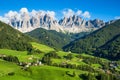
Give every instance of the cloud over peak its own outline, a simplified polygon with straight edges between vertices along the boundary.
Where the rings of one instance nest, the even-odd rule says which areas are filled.
[[[29,13],[28,9],[26,8],[22,8],[20,9],[20,13],[23,13],[21,14],[25,13]]]
[[[81,15],[85,18],[90,18],[91,17],[89,12],[87,11],[86,11]]]
[[[13,10],[10,11],[4,15],[7,19],[8,18],[13,17],[18,15],[19,14],[15,11],[11,11]]]
[[[38,11],[33,9],[30,13],[27,8],[22,8],[18,11],[14,11],[10,10],[9,12],[4,14],[4,16],[0,16],[0,20],[6,23],[10,23],[8,22],[12,19],[15,19],[19,21],[20,20],[25,16],[22,15],[27,14],[27,16],[33,17],[34,16],[35,17],[38,13],[40,16],[44,16],[46,14],[50,16],[51,18],[56,19],[55,15],[57,14],[53,11],[51,11],[47,10],[49,11],[42,10],[38,10]]]
[[[55,11],[43,10],[34,10],[34,8],[31,12],[27,10],[29,9],[26,8],[22,8],[18,11],[16,11],[10,10],[9,12],[4,14],[4,16],[0,16],[0,20],[5,22],[8,23],[10,23],[8,22],[12,19],[16,19],[16,21],[22,20],[22,19],[26,13],[26,16],[32,17],[36,17],[36,15],[38,15],[43,16],[47,14],[48,15],[52,18],[58,20],[56,17],[56,13]],[[89,12],[88,11],[82,12],[84,11],[80,10],[75,11],[71,9],[65,9],[61,11],[63,12],[61,13],[57,13],[58,14],[62,14],[64,18],[65,17],[69,17],[75,15],[79,16],[83,18],[90,18],[91,17]],[[62,16],[57,16],[60,17],[62,18]]]
[[[66,9],[68,10],[63,10],[63,12],[62,12],[64,17],[69,17],[74,15],[76,13],[71,9]]]
[[[69,17],[75,15],[85,18],[90,18],[91,16],[89,12],[87,11],[83,12],[82,10],[73,11],[72,9],[65,9],[62,11],[63,17]]]

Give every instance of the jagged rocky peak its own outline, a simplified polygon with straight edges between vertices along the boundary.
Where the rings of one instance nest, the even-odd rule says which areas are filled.
[[[49,30],[54,30],[58,31],[61,30],[57,28],[60,28],[58,26],[59,24],[58,23],[54,18],[47,14],[44,14],[40,12],[34,13],[34,15],[31,15],[26,12],[22,13],[21,15],[19,15],[20,20],[19,18],[18,20],[15,18],[19,16],[17,16],[15,16],[10,19],[10,23],[9,24],[13,26],[15,28],[21,31],[22,32],[27,32],[37,28],[41,28],[39,27]]]
[[[90,22],[95,26],[93,27],[101,27],[105,25],[105,22],[104,21],[99,19],[96,19]]]
[[[47,14],[43,15],[39,15],[33,16],[32,17],[30,20],[32,27],[43,27],[45,24],[47,28],[48,27],[49,27],[50,24],[55,24],[55,20],[52,20],[54,19]],[[40,12],[40,14],[41,14],[41,13]],[[37,17],[36,18],[36,16],[37,16]]]
[[[23,29],[21,30],[28,29],[30,27],[31,27],[30,21],[30,17],[28,13],[26,12],[21,12],[21,14],[17,14],[9,18],[9,24],[13,26],[14,28],[19,29]]]
[[[88,28],[94,28],[94,23],[93,25],[91,20],[87,20],[89,21],[86,21],[84,26]]]
[[[97,19],[93,20],[88,20],[88,21],[84,19],[83,20],[80,16],[74,15],[73,16],[67,17],[65,17],[59,21],[59,24],[64,27],[64,30],[70,32],[74,33],[83,32],[95,30],[100,28],[106,24],[101,20]]]
[[[43,28],[49,30],[55,30],[59,32],[65,32],[76,33],[89,31],[98,29],[105,25],[105,23],[101,20],[97,19],[93,20],[88,20],[88,21],[84,19],[79,16],[75,15],[69,17],[65,17],[62,19],[58,21],[52,16],[49,14],[42,11],[37,12],[35,11],[30,12],[32,13],[28,13],[27,9],[24,13],[22,10],[20,14],[15,13],[17,14],[9,18],[9,24],[13,26],[15,28],[21,31],[22,32],[28,32],[33,30],[37,28]]]
[[[44,14],[46,15],[42,18],[44,19],[40,19],[40,22],[43,22],[43,24],[48,24],[50,28],[51,25],[56,25],[57,24],[57,20],[55,20],[47,14]]]
[[[80,26],[81,22],[82,22],[82,18],[78,17],[80,16],[74,15],[73,16],[67,17],[65,17],[59,21],[59,24],[65,27],[71,27],[76,26]]]
[[[97,19],[93,20],[89,20],[87,21],[78,16],[74,15],[69,17],[67,17],[69,18],[65,17],[59,21],[59,24],[65,27],[75,27],[73,26],[82,27],[93,28],[97,28],[101,27],[105,25],[104,21]]]

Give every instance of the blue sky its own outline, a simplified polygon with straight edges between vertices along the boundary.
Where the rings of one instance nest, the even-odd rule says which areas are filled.
[[[56,12],[58,18],[62,16],[61,11],[65,9],[71,9],[75,11],[78,10],[87,11],[89,12],[91,16],[90,19],[94,19],[97,18],[101,19],[105,21],[108,21],[114,19],[117,15],[119,18],[120,14],[120,0],[0,0],[0,16],[2,16],[6,13],[11,10],[15,11],[19,11],[21,8],[25,7],[30,11],[34,9],[37,10],[51,10]]]

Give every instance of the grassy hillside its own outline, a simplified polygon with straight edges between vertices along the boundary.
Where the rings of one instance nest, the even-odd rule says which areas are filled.
[[[29,37],[14,29],[10,26],[0,21],[0,48],[10,49],[15,50],[23,50],[21,51],[26,50],[28,50],[32,48],[31,44],[28,42],[33,41],[33,39]]]
[[[36,43],[37,42],[31,42],[31,43],[33,47],[34,48],[38,49],[43,52],[46,53],[52,51],[56,51],[54,49],[45,45]]]
[[[110,62],[111,61],[100,58],[99,58],[85,54],[77,54],[68,52],[58,51],[54,50],[54,49],[49,47],[42,44],[38,44],[38,43],[33,42],[31,43],[33,47],[43,52],[39,53],[35,53],[31,54],[28,55],[27,51],[20,51],[5,49],[0,49],[0,56],[1,54],[4,55],[9,56],[9,55],[18,57],[18,58],[20,62],[28,63],[35,63],[37,59],[38,60],[43,61],[43,57],[47,56],[47,58],[50,58],[51,63],[49,64],[42,62],[42,65],[35,66],[33,65],[25,69],[22,68],[26,68],[24,66],[20,66],[12,62],[4,61],[1,57],[0,60],[0,80],[20,80],[56,80],[86,80],[84,79],[88,80],[89,77],[91,77],[90,80],[94,79],[96,78],[94,77],[99,75],[99,72],[103,74],[105,73],[109,78],[109,75],[105,72],[103,71],[108,70],[113,73],[112,71],[115,71],[114,75],[115,74],[120,73],[117,71],[120,71],[119,67],[114,68],[117,70],[111,70],[111,68],[109,65]],[[32,59],[29,58],[33,57],[32,58]],[[119,64],[116,62],[115,62],[115,63]],[[106,80],[105,78],[104,80]],[[116,78],[115,80],[117,80]],[[100,75],[101,77],[101,74]]]
[[[120,34],[120,20],[115,21],[114,23],[107,25],[100,29],[92,33],[87,36],[83,37],[83,38],[72,42],[66,46],[64,48],[65,51],[69,51],[79,53],[83,53],[84,52],[90,54],[91,54],[92,51],[94,51],[105,44],[109,41],[116,36]]]
[[[40,42],[44,44],[52,47],[58,49],[60,49],[65,45],[69,43],[71,39],[70,40],[70,36],[63,33],[58,32],[50,30],[46,30],[41,28],[37,28],[39,29],[36,29],[30,32],[26,33],[27,34],[32,37],[39,40]]]
[[[37,80],[64,80],[62,79],[67,80],[83,80],[81,79],[80,79],[79,75],[84,73],[88,73],[87,72],[78,70],[70,69],[61,68],[49,66],[43,66],[39,67],[32,67],[31,69],[33,70],[33,74],[34,78],[32,79]],[[76,72],[76,76],[74,77],[72,77],[66,74],[66,71],[70,71],[71,75],[73,72],[74,70]],[[37,72],[34,72],[35,71]],[[39,77],[36,77],[37,76]]]
[[[20,62],[24,61],[22,62],[30,62],[34,61],[29,59],[30,57],[34,57],[35,59],[38,58],[36,59],[41,59],[45,54],[49,52],[54,51],[54,49],[42,44],[39,44],[35,42],[31,42],[32,47],[36,49],[40,49],[38,50],[43,51],[39,54],[34,53],[33,55],[28,55],[28,52],[26,51],[20,51],[5,49],[0,49],[0,54],[4,54],[8,56],[10,55],[18,57],[18,58],[20,61]]]
[[[30,69],[26,71],[22,70],[20,67],[13,63],[8,62],[0,60],[0,67],[1,65],[0,74],[0,80],[51,80],[49,79],[54,80],[64,80],[62,79],[67,80],[83,80],[81,79],[80,79],[79,75],[81,74],[88,73],[85,71],[83,71],[71,69],[61,68],[49,66],[34,66],[30,67]],[[66,74],[66,71],[68,71],[72,74],[74,70],[76,72],[76,76],[74,77],[72,77]],[[9,73],[14,73],[13,75],[9,75]]]
[[[29,78],[29,73],[25,71],[22,70],[19,66],[14,63],[9,62],[1,60],[0,61],[0,68],[1,66],[0,71],[0,80],[31,80],[33,79]],[[13,75],[8,75],[11,73],[13,73]]]
[[[0,71],[0,80],[9,80],[7,79],[12,80],[51,80],[49,79],[54,80],[64,80],[62,79],[67,80],[83,80],[81,79],[80,79],[79,75],[82,74],[87,73],[89,72],[83,71],[72,69],[61,68],[49,66],[34,66],[30,67],[30,69],[26,71],[22,70],[20,67],[13,63],[4,61],[2,60],[0,60],[0,68],[1,66]],[[69,71],[71,75],[72,74],[74,70],[76,72],[76,76],[74,77],[72,77],[66,74],[66,71]],[[14,73],[13,75],[9,75],[10,73]]]

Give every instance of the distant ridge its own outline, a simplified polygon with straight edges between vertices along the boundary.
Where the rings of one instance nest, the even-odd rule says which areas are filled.
[[[102,55],[99,51],[99,49],[102,50],[106,49],[105,50],[107,51],[106,55],[105,53],[103,53],[104,55],[103,57],[105,56],[110,57],[110,54],[111,56],[112,54],[111,59],[114,54],[114,57],[117,57],[115,54],[119,55],[117,54],[120,53],[120,49],[119,46],[120,48],[120,43],[119,43],[120,41],[119,36],[120,38],[119,34],[120,36],[120,20],[118,20],[114,22],[105,26],[102,28],[94,32],[87,36],[72,42],[66,46],[64,48],[65,51],[69,51],[79,53],[86,53],[90,54],[92,53],[93,55],[93,51],[94,51],[98,52],[94,54],[97,55],[101,56],[100,55],[100,53],[102,57]],[[113,53],[111,50],[113,50],[113,49],[110,50],[111,47],[115,49],[114,50],[116,50],[115,48],[119,48],[117,49],[118,52]]]

